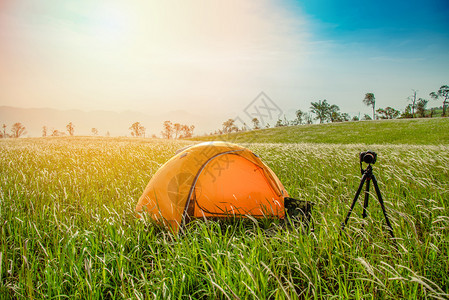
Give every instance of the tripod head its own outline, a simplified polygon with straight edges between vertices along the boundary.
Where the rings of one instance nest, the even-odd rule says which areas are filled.
[[[377,153],[373,151],[369,150],[362,152],[359,155],[361,173],[362,175],[366,172],[372,172],[372,168],[371,164],[375,164],[375,163],[377,159]],[[362,162],[364,162],[368,164],[368,166],[364,171],[362,164]]]

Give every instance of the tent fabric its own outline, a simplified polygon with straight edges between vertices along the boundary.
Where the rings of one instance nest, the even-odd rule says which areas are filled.
[[[234,144],[223,142],[205,142],[182,150],[163,165],[150,180],[136,207],[136,211],[139,215],[144,212],[156,221],[169,226],[176,233],[182,224],[192,217],[222,217],[229,216],[244,217],[249,214],[256,217],[269,216],[275,216],[281,218],[285,217],[284,202],[284,197],[288,197],[288,193],[276,175],[253,153],[248,149]]]

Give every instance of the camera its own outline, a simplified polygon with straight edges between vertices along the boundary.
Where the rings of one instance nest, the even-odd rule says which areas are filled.
[[[377,157],[377,153],[373,152],[375,151],[368,150],[368,151],[360,153],[360,163],[364,162],[368,164],[374,164],[376,161]]]

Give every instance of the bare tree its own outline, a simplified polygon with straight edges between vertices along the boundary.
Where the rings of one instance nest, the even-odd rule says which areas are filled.
[[[70,122],[70,123],[66,125],[66,128],[69,135],[72,136],[74,135],[74,126],[72,122]]]
[[[368,106],[372,106],[373,112],[373,120],[377,119],[376,118],[375,113],[375,98],[374,93],[366,93],[365,96],[364,100],[363,98],[363,103]]]
[[[48,127],[44,126],[42,128],[42,137],[46,137],[47,135],[47,128]]]
[[[442,116],[446,116],[446,109],[447,103],[449,99],[449,87],[448,85],[444,85],[440,87],[440,89],[436,92],[432,92],[429,94],[434,100],[443,99],[443,112]]]
[[[7,125],[5,124],[2,125],[3,131],[3,138],[6,138],[7,136],[6,131]]]
[[[412,95],[414,96],[409,96],[408,99],[412,102],[411,106],[411,110],[412,118],[414,118],[415,111],[416,105],[416,100],[417,100],[416,98],[417,92],[416,90],[412,90],[414,94]]]
[[[98,134],[98,129],[96,128],[92,128],[91,131],[94,136],[97,136]]]
[[[129,129],[131,130],[131,135],[134,137],[140,137],[145,135],[145,127],[144,127],[139,123],[141,122],[134,122]]]
[[[24,134],[27,134],[26,129],[24,125],[18,122],[16,123],[14,123],[11,129],[13,139],[14,138],[18,138]]]
[[[172,138],[173,134],[173,130],[174,130],[172,126],[172,122],[170,121],[165,121],[163,124],[163,131],[161,131],[162,137],[168,139]]]

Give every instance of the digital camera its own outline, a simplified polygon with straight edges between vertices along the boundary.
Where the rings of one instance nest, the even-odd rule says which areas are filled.
[[[377,157],[377,153],[373,151],[369,150],[368,151],[360,153],[360,162],[364,162],[368,164],[374,164],[376,161]]]

